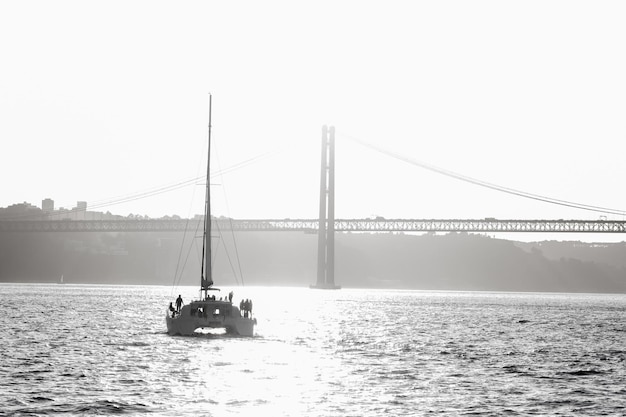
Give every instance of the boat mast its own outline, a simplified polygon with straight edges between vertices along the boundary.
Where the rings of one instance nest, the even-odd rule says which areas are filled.
[[[201,292],[204,290],[205,299],[208,294],[208,290],[213,284],[211,262],[211,213],[210,190],[210,166],[211,144],[211,131],[212,97],[209,93],[209,113],[208,136],[208,150],[207,163],[206,186],[206,196],[205,203],[204,224],[203,247],[202,255],[203,255],[202,263],[201,282]]]

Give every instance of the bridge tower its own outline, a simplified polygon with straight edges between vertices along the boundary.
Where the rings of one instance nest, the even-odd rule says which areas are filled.
[[[335,156],[334,152],[335,146],[335,131],[334,127],[323,126],[322,133],[321,173],[320,182],[320,202],[318,236],[318,250],[317,281],[315,285],[311,285],[310,288],[321,289],[340,289],[340,286],[335,285],[334,278],[334,237],[335,225],[334,210]]]

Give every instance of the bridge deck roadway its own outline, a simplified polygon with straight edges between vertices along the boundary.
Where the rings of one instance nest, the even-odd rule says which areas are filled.
[[[550,220],[510,220],[488,219],[475,220],[461,219],[335,219],[335,230],[342,232],[452,232],[498,232],[513,233],[517,232],[562,233],[626,233],[626,221]],[[0,221],[0,232],[174,232],[188,230],[195,230],[202,227],[197,219],[191,220],[148,220],[56,221]],[[315,219],[300,219],[230,220],[213,220],[213,229],[241,231],[290,231],[317,232],[319,220]]]

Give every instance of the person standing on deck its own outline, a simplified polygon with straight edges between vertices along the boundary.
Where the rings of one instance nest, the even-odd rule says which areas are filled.
[[[180,312],[181,307],[183,303],[183,301],[181,295],[179,294],[178,298],[176,300],[176,311],[179,312]]]

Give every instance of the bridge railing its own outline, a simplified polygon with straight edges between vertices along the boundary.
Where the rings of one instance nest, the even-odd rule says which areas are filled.
[[[341,232],[454,232],[517,233],[626,233],[626,221],[553,220],[477,219],[379,219],[335,219],[335,230]],[[34,220],[22,221],[0,221],[0,232],[175,232],[187,230],[199,230],[202,226],[202,219],[134,220],[130,220],[72,221],[38,221]],[[319,219],[213,219],[213,229],[241,231],[297,231],[313,233],[318,230]]]

